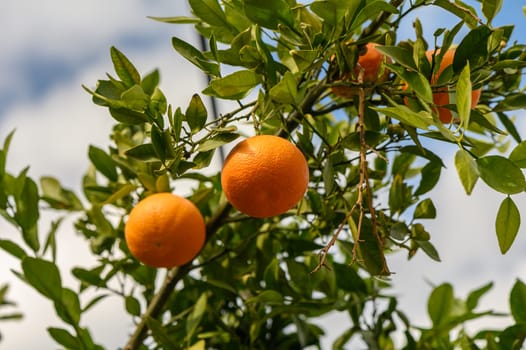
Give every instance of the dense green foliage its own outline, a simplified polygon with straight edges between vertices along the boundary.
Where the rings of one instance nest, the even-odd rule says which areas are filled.
[[[478,308],[479,299],[493,286],[488,283],[461,299],[449,284],[438,285],[429,296],[428,312],[433,326],[429,329],[414,328],[409,317],[398,309],[396,297],[383,292],[389,283],[388,251],[406,250],[409,258],[420,252],[439,262],[440,258],[424,223],[438,215],[429,193],[438,183],[445,162],[427,145],[445,143],[456,145],[455,166],[466,193],[470,194],[479,179],[504,196],[494,224],[502,254],[511,247],[520,226],[520,213],[512,197],[525,191],[526,145],[513,124],[513,112],[526,107],[521,72],[526,65],[526,45],[508,42],[514,26],[495,27],[491,24],[503,1],[481,0],[481,11],[459,1],[433,0],[396,1],[364,0],[321,0],[304,4],[291,0],[189,0],[194,17],[154,18],[167,23],[190,24],[208,40],[209,50],[204,52],[179,38],[171,38],[174,49],[210,77],[210,84],[184,106],[172,106],[159,87],[160,72],[141,73],[117,47],[110,50],[115,72],[98,81],[95,88],[85,88],[116,122],[108,149],[89,147],[90,166],[83,179],[83,197],[61,186],[55,178],[30,179],[25,170],[18,174],[7,173],[5,165],[11,134],[0,152],[0,214],[20,231],[26,245],[0,239],[0,249],[22,261],[17,275],[52,302],[65,327],[48,327],[50,337],[67,349],[99,349],[96,334],[91,334],[80,316],[109,294],[118,296],[137,326],[124,349],[299,349],[319,345],[323,331],[316,323],[317,318],[333,311],[348,312],[350,324],[335,341],[334,349],[343,348],[351,339],[360,338],[371,349],[395,349],[395,334],[404,349],[519,349],[526,336],[526,285],[518,280],[510,294],[510,310],[514,323],[504,330],[483,330],[474,334],[464,331],[465,322],[496,313]],[[311,180],[308,191],[298,206],[284,215],[267,219],[252,219],[233,210],[222,195],[219,172],[205,172],[220,147],[231,143],[243,134],[274,134],[291,139],[308,159]],[[152,192],[179,191],[189,180],[192,184],[191,199],[207,219],[207,245],[191,264],[167,271],[146,267],[131,257],[122,235],[126,216],[136,202]],[[38,231],[39,211],[49,209],[78,214],[74,229],[84,237],[99,261],[96,266],[78,266],[71,272],[80,282],[74,288],[63,285],[55,260],[60,219],[45,233]],[[389,80],[372,87],[337,79],[353,68],[362,47],[369,42],[379,43],[378,49],[391,58]],[[425,6],[440,7],[458,18],[458,25],[433,32],[433,43],[424,40],[425,27],[416,19],[414,39],[399,42],[396,34],[401,21],[415,9]],[[448,107],[456,111],[458,123],[443,125],[431,108],[436,87],[451,86],[457,91],[456,103]],[[434,87],[429,82],[442,56],[439,52],[430,64],[424,51],[441,47],[443,53],[453,44],[458,45],[452,68],[446,69]],[[205,95],[239,102],[236,108],[219,116],[211,115],[205,106]],[[355,86],[358,92],[352,101],[332,95],[331,86]],[[470,111],[472,89],[484,89],[478,107]],[[87,289],[98,296],[86,302],[79,299]],[[458,35],[462,27],[468,28],[466,36]],[[501,155],[510,146],[512,151],[508,157]],[[405,96],[417,103],[404,104]]]

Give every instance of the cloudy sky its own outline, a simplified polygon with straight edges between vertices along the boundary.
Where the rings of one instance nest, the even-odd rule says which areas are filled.
[[[172,26],[148,20],[145,16],[169,16],[186,14],[188,10],[184,1],[113,0],[109,1],[22,0],[0,2],[0,141],[12,130],[16,129],[8,161],[9,170],[14,173],[31,164],[30,176],[52,175],[58,177],[66,186],[79,189],[81,176],[87,167],[87,150],[89,143],[105,147],[109,142],[107,136],[113,122],[103,109],[92,104],[90,98],[81,88],[81,84],[93,87],[105,72],[113,72],[108,50],[113,44],[131,58],[142,73],[159,67],[162,75],[162,89],[174,106],[186,106],[191,95],[203,88],[204,78],[197,70],[178,56],[171,46],[170,39],[174,34],[196,44],[197,38],[190,26]],[[421,253],[408,263],[404,254],[393,255],[389,261],[395,273],[393,293],[401,295],[401,307],[423,326],[427,323],[425,301],[430,290],[429,283],[452,282],[460,295],[489,281],[495,281],[496,285],[484,302],[484,307],[507,310],[507,292],[518,277],[526,280],[526,266],[522,262],[526,245],[525,228],[521,229],[515,244],[506,256],[500,255],[494,232],[494,215],[503,196],[490,191],[480,182],[470,197],[465,196],[450,158],[440,183],[432,195],[438,210],[439,219],[427,225],[444,262],[436,264]],[[20,322],[0,323],[0,331],[3,335],[2,349],[54,348],[45,328],[49,326],[61,326],[49,302],[14,278],[9,269],[19,269],[14,259],[0,252],[0,283],[11,283],[10,298],[16,300],[26,317]],[[83,323],[91,329],[97,341],[111,349],[123,345],[132,324],[122,310],[123,306],[110,299],[86,316]],[[67,272],[72,266],[85,265],[92,261],[84,243],[67,230],[59,232],[59,258],[65,284],[75,285]],[[510,23],[520,24],[515,33],[526,31],[525,19],[522,13],[523,1],[505,1],[505,10],[496,20],[499,24]],[[452,24],[456,21],[439,9],[420,11],[424,25],[436,27]],[[14,239],[17,234],[4,223],[0,223],[0,237]],[[401,38],[412,37],[411,24],[408,20],[402,28]],[[523,195],[514,198],[522,208],[526,208],[526,202]],[[438,153],[451,158],[451,150],[437,149]],[[525,123],[520,123],[520,131],[525,134]],[[336,315],[327,325],[341,317]]]

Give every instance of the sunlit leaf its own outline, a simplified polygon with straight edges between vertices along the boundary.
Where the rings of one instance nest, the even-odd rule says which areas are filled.
[[[461,149],[456,152],[455,157],[455,166],[457,170],[458,175],[463,186],[467,194],[470,195],[479,177],[479,171],[475,160],[466,150]]]
[[[440,326],[448,321],[449,315],[453,306],[454,300],[453,287],[448,283],[444,283],[434,289],[433,290],[428,300],[428,313],[432,321],[434,326]]]
[[[140,84],[141,79],[139,74],[137,70],[134,66],[124,54],[115,47],[111,47],[110,54],[111,52],[111,57],[114,67],[116,73],[126,86],[130,87],[136,84]]]
[[[522,192],[526,189],[526,180],[520,168],[508,159],[497,155],[490,155],[478,159],[477,164],[481,179],[489,186],[497,191],[507,194],[514,194]]]
[[[213,79],[208,87],[203,92],[203,93],[221,98],[234,100],[243,98],[256,86],[261,83],[261,79],[260,75],[252,71],[246,70],[242,70],[233,73],[222,78]]]

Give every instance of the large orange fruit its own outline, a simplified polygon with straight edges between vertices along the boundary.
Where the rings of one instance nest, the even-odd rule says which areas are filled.
[[[307,188],[309,180],[309,170],[305,158],[299,149],[286,139],[277,136],[267,135],[259,135],[247,139],[237,144],[227,156],[222,170],[221,179],[223,190],[228,200],[235,208],[249,216],[261,218],[279,215],[294,207],[302,198]]]
[[[365,53],[359,56],[357,63],[352,74],[349,72],[341,74],[342,75],[338,78],[343,81],[349,81],[357,83],[356,77],[358,76],[361,70],[363,70],[363,82],[365,85],[378,84],[386,81],[389,75],[389,71],[386,69],[381,70],[382,66],[382,62],[386,61],[386,57],[375,48],[376,44],[372,43],[368,43],[366,46]],[[333,86],[331,89],[334,94],[341,97],[350,98],[358,94],[358,90],[356,87],[348,86]],[[366,88],[368,94],[372,88]]]
[[[433,101],[435,105],[435,109],[439,116],[439,119],[444,123],[449,123],[454,119],[450,109],[443,107],[449,104],[454,104],[456,100],[456,93],[453,91],[446,88],[442,88],[433,94]],[[432,85],[436,83],[440,75],[448,66],[452,65],[455,53],[455,49],[449,49],[444,55],[436,74],[432,77],[431,82]],[[475,108],[480,98],[481,93],[481,89],[472,90],[472,95],[471,108]],[[426,56],[431,63],[434,50],[430,50],[426,52]],[[438,50],[435,55],[439,52]]]
[[[185,198],[169,193],[157,193],[147,197],[139,202],[131,211],[125,226],[125,238],[129,249],[133,256],[143,263],[153,267],[171,267],[183,265],[191,261],[200,251],[204,244],[206,235],[205,222],[199,210],[192,202]]]

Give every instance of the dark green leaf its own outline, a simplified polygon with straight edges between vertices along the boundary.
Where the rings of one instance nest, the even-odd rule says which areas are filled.
[[[369,3],[361,9],[358,13],[356,17],[353,21],[351,27],[348,31],[353,31],[358,28],[367,21],[375,19],[378,14],[384,12],[393,14],[399,12],[396,8],[387,2],[383,1],[374,1]]]
[[[505,113],[501,112],[498,112],[497,115],[499,119],[504,126],[505,128],[517,143],[521,143],[522,139],[516,128],[514,124]]]
[[[208,87],[203,92],[203,93],[221,98],[237,100],[244,97],[256,86],[261,83],[261,76],[253,71],[245,70],[241,70],[233,73],[222,78],[213,79]]]
[[[121,107],[120,108],[110,107],[109,110],[111,116],[117,121],[122,123],[134,125],[138,124],[142,124],[148,121],[148,117],[144,113]]]
[[[72,350],[77,349],[81,349],[82,345],[79,343],[79,339],[70,333],[65,329],[52,327],[48,327],[47,330],[51,337],[59,344],[63,346],[67,349],[71,349]]]
[[[16,207],[15,219],[22,229],[23,236],[24,240],[34,251],[38,250],[40,245],[38,239],[37,223],[39,216],[39,206],[38,208],[39,196],[37,186],[33,180],[24,176],[21,179],[23,182],[21,193],[15,197]]]
[[[499,246],[502,254],[506,253],[514,242],[520,226],[520,213],[517,207],[511,198],[508,196],[502,202],[497,213],[496,223],[495,225]]]
[[[176,51],[180,54],[186,59],[200,69],[205,73],[216,77],[220,75],[219,65],[208,61],[202,52],[188,43],[176,37],[172,37],[172,44]]]
[[[141,79],[139,74],[137,70],[127,57],[115,47],[111,47],[110,54],[111,52],[111,58],[116,72],[119,77],[127,87],[131,87],[136,84],[140,84]]]
[[[491,34],[491,30],[485,26],[479,26],[469,32],[463,39],[456,50],[452,66],[455,73],[460,73],[464,68],[468,62],[471,69],[478,68],[486,62],[488,57],[487,42]]]
[[[394,224],[393,224],[390,229],[389,231],[389,235],[393,238],[397,240],[402,241],[406,239],[409,232],[409,230],[406,224],[402,222],[398,222]]]
[[[87,270],[83,268],[78,268],[78,267],[72,269],[72,273],[76,278],[85,283],[89,285],[100,287],[106,286],[103,280],[100,276],[100,272],[98,272]]]
[[[174,349],[178,348],[180,344],[173,337],[168,331],[166,327],[161,323],[163,322],[153,318],[149,317],[146,319],[146,323],[150,331],[152,336],[158,344],[162,346],[163,349]]]
[[[34,287],[35,289],[48,298],[56,302],[60,302],[62,299],[62,288],[60,274],[56,265],[48,261],[37,258],[25,257],[22,261],[22,267],[24,276],[28,283]]]
[[[65,322],[71,325],[75,326],[79,324],[81,311],[80,302],[77,293],[72,290],[68,288],[62,288],[62,295],[60,300],[55,300],[55,308],[58,316]]]
[[[196,132],[202,129],[205,124],[207,120],[207,111],[205,106],[202,100],[198,94],[193,94],[191,101],[185,112],[186,120],[192,131]]]
[[[146,144],[142,144],[129,149],[124,153],[129,157],[145,161],[153,160],[157,160],[158,159],[155,150],[154,146],[150,143]]]
[[[130,315],[139,317],[141,314],[141,309],[139,301],[134,297],[130,295],[129,295],[125,297],[125,306],[126,310]]]
[[[519,93],[517,94],[509,94],[495,106],[493,110],[497,112],[511,111],[515,110],[526,109],[526,94]]]
[[[24,249],[14,242],[6,239],[0,239],[0,248],[13,256],[21,260],[25,257],[27,256],[27,254],[24,250]]]
[[[479,173],[476,161],[466,150],[460,149],[455,155],[455,165],[461,182],[467,194],[470,195],[479,177]]]
[[[427,163],[422,169],[421,174],[421,179],[419,187],[416,190],[414,194],[416,196],[426,193],[435,187],[440,177],[442,167],[440,163],[432,162]]]
[[[244,0],[244,10],[247,17],[255,23],[260,25],[260,26],[276,30],[279,24],[284,24],[290,27],[294,27],[294,16],[288,3],[284,0]]]
[[[364,281],[359,275],[354,268],[344,264],[334,263],[332,267],[333,267],[336,275],[336,281],[338,288],[345,291],[352,292],[367,293],[367,287]]]
[[[266,305],[279,305],[283,304],[283,296],[278,292],[274,290],[265,290],[253,297],[249,298],[246,302],[248,304],[256,303],[260,303]]]
[[[374,148],[384,141],[388,140],[388,136],[383,133],[373,131],[365,130],[365,141],[368,147]],[[360,140],[360,132],[353,132],[345,136],[342,140],[342,145],[346,148],[355,151],[359,151],[361,147]]]
[[[477,159],[477,163],[481,179],[492,188],[505,194],[514,194],[522,192],[526,189],[526,180],[520,168],[508,159],[501,156],[491,155]]]
[[[325,21],[324,22],[334,27],[342,23],[342,19],[346,17],[353,18],[356,11],[361,4],[359,1],[337,0],[322,0],[312,2],[311,6],[311,10],[321,18]]]
[[[511,313],[514,319],[518,323],[526,323],[526,285],[521,280],[517,279],[517,280],[512,288],[510,295],[510,305]]]
[[[111,181],[116,182],[118,179],[118,175],[116,165],[112,158],[100,148],[90,145],[88,154],[89,158],[97,170],[107,178]]]
[[[436,209],[433,203],[433,201],[429,198],[427,198],[422,201],[418,203],[415,209],[413,216],[414,219],[434,219],[436,216]]]
[[[453,288],[449,283],[444,283],[433,290],[428,300],[428,313],[435,327],[445,324],[449,320],[450,312],[453,307],[454,299]]]

